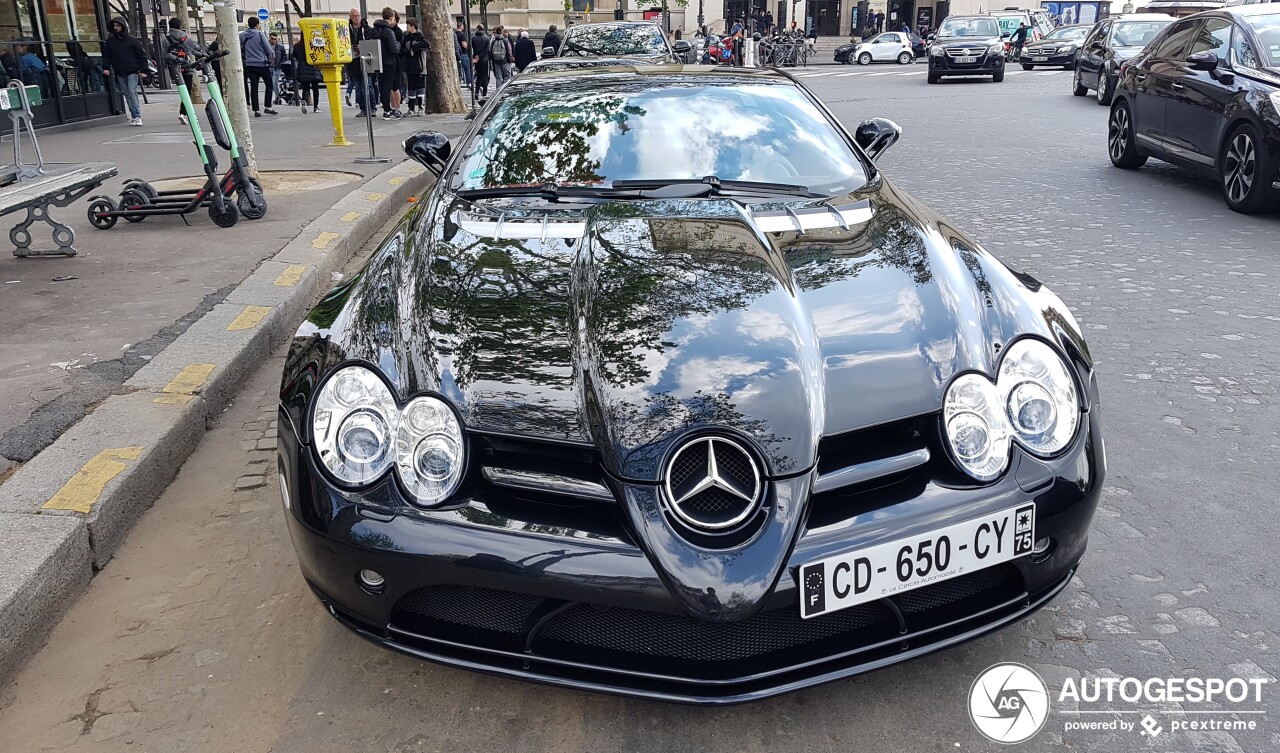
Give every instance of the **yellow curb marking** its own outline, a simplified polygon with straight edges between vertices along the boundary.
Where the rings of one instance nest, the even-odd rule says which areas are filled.
[[[176,377],[163,388],[162,392],[171,394],[190,395],[203,386],[215,368],[215,364],[207,363],[193,363],[180,370]]]
[[[293,287],[299,282],[301,277],[306,270],[306,266],[299,264],[290,264],[286,268],[274,281],[274,286],[289,287]]]
[[[128,447],[104,449],[90,460],[43,505],[43,509],[54,510],[68,510],[86,514],[89,513],[109,482],[127,467],[127,461],[136,460],[144,449],[141,445]]]
[[[405,182],[406,178],[402,176],[396,176],[388,179],[388,184],[394,186],[400,185]]]
[[[318,249],[326,249],[330,243],[340,237],[341,237],[341,234],[335,232],[327,231],[319,234],[312,242],[312,247]]]
[[[367,195],[367,200],[377,202],[375,201],[380,201],[386,198],[385,194],[376,192],[372,192]]]
[[[196,396],[188,394],[173,394],[171,395],[162,395],[153,399],[153,403],[158,404],[172,404],[176,405],[187,404]]]
[[[340,221],[345,222],[353,222],[357,219],[363,215],[357,211],[350,211],[343,215],[340,219]]]
[[[226,331],[237,331],[251,329],[257,326],[265,317],[271,311],[271,307],[252,305],[248,305],[228,326]]]

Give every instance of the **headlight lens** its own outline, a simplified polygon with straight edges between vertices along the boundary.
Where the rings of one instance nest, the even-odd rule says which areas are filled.
[[[995,383],[977,373],[959,376],[949,387],[944,400],[944,421],[947,438],[957,462],[966,473],[981,481],[991,481],[1005,471],[1008,462],[1010,441],[1017,441],[1035,455],[1049,456],[1065,448],[1074,436],[1079,423],[1079,395],[1064,361],[1053,348],[1038,340],[1024,338],[1008,348],[1003,357]]]
[[[1018,440],[1035,454],[1050,455],[1064,448],[1074,435],[1079,419],[1077,389],[1061,357],[1045,343],[1025,338],[1017,342],[1004,354],[997,379],[997,387],[1005,404],[1011,425]]]
[[[1003,42],[992,45],[989,49],[989,54],[994,54],[1003,52],[1005,48]]]
[[[319,392],[313,414],[313,429],[314,441],[322,462],[334,476],[346,484],[360,485],[370,482],[386,471],[391,463],[391,446],[397,420],[397,411],[393,396],[383,381],[369,369],[350,365],[338,371],[327,380]]]
[[[424,505],[436,504],[454,493],[462,480],[465,463],[465,444],[460,423],[448,405],[438,398],[427,396],[415,398],[400,410],[384,381],[373,370],[354,364],[338,370],[325,381],[317,396],[312,418],[314,443],[323,464],[340,481],[353,487],[370,483],[394,466],[401,481],[413,500]]]
[[[403,410],[395,440],[395,455],[397,472],[410,494],[423,504],[434,504],[450,496],[456,489],[462,478],[464,466],[463,446],[464,442],[460,425],[452,410],[442,401],[433,397],[419,397],[410,402]]]
[[[1075,51],[1076,47],[1075,45],[1066,45],[1058,48],[1057,52],[1060,54],[1067,54]]]
[[[934,45],[929,48],[929,54],[932,56],[939,56],[943,55],[944,51],[943,47],[939,45]]]

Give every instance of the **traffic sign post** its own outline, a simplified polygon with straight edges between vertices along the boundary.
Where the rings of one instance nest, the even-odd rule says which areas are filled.
[[[264,7],[257,10],[257,16],[261,21],[265,23],[269,19],[270,15],[269,10]]]

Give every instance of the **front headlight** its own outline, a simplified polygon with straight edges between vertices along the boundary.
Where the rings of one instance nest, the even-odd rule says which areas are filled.
[[[944,53],[944,48],[939,45],[934,45],[929,48],[929,54],[932,56],[942,56]]]
[[[1004,52],[1004,42],[992,44],[988,51],[988,54],[996,54]]]
[[[981,481],[990,481],[1002,474],[1008,463],[1010,441],[1016,441],[1033,454],[1045,457],[1062,450],[1072,439],[1079,424],[1079,395],[1063,359],[1048,344],[1032,339],[1023,339],[1008,348],[1002,359],[995,382],[977,374],[964,374],[951,384],[945,395],[943,417],[947,439],[957,462],[966,473]]]
[[[1060,54],[1068,54],[1074,52],[1076,48],[1076,45],[1066,45],[1058,48],[1057,53]]]
[[[334,372],[323,384],[317,396],[312,417],[314,444],[324,466],[343,484],[354,487],[367,485],[393,467],[412,500],[423,505],[432,505],[450,497],[460,484],[465,466],[465,444],[460,423],[451,408],[441,399],[430,396],[416,397],[400,410],[385,382],[369,368],[352,364]]]

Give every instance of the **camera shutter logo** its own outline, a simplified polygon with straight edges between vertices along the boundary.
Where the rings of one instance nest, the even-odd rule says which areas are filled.
[[[969,713],[975,728],[984,736],[994,742],[1005,744],[1019,743],[1029,739],[1039,732],[1047,719],[1049,707],[1049,695],[1047,687],[1039,675],[1028,667],[1015,663],[1001,663],[989,667],[980,674],[972,685],[969,695]]]

